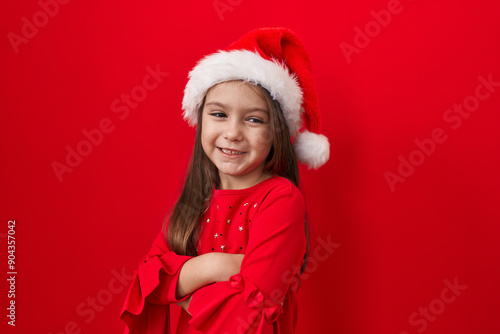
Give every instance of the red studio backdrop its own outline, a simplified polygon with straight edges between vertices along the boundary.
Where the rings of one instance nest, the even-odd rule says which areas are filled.
[[[188,72],[201,57],[226,46],[252,28],[284,25],[300,35],[310,54],[323,118],[322,131],[331,141],[331,160],[318,171],[301,167],[301,180],[311,226],[311,258],[299,291],[299,316],[297,333],[382,333],[386,334],[451,333],[500,333],[499,201],[500,22],[500,4],[495,0],[457,1],[406,0],[318,1],[209,0],[205,1],[123,1],[112,3],[99,1],[35,0],[1,2],[1,134],[0,306],[1,333],[123,333],[124,325],[118,318],[132,274],[161,227],[165,215],[178,196],[196,134],[182,119],[180,106]]]

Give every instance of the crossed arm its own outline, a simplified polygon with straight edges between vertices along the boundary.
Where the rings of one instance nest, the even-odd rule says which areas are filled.
[[[192,258],[185,262],[180,272],[176,289],[176,297],[180,299],[206,285],[222,281],[228,281],[231,276],[239,273],[244,255],[240,254],[212,253],[208,253]],[[191,300],[191,296],[180,303],[176,303],[187,312]]]

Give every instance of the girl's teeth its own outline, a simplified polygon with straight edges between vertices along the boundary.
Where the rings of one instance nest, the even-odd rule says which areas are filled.
[[[227,154],[233,154],[231,155],[241,154],[245,152],[238,151],[226,150],[228,149],[221,148],[222,151]]]

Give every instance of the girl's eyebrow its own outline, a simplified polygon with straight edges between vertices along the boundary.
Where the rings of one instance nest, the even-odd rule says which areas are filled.
[[[223,108],[226,108],[226,106],[222,103],[214,101],[215,102],[209,102],[205,103],[205,106],[215,106]],[[252,107],[254,108],[249,108],[244,111],[259,111],[263,112],[267,114],[269,113],[267,109],[268,108]]]
[[[219,102],[209,102],[205,103],[206,106],[213,105],[221,107],[225,107],[225,105]]]

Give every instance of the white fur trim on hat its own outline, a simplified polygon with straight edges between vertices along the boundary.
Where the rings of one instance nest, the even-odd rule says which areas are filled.
[[[254,84],[259,84],[269,91],[271,97],[279,102],[282,108],[284,116],[292,136],[297,134],[301,126],[302,101],[303,103],[302,91],[297,81],[295,74],[290,74],[286,66],[275,60],[271,61],[265,59],[256,52],[245,50],[235,50],[231,51],[221,51],[207,56],[200,61],[189,74],[189,80],[185,88],[182,106],[184,119],[193,127],[198,123],[197,112],[207,92],[213,86],[224,81],[241,80]]]
[[[327,137],[323,135],[314,133],[304,130],[295,139],[294,144],[294,148],[297,158],[300,162],[305,164],[309,166],[309,168],[317,169],[327,162],[329,158],[330,150],[330,145]]]

